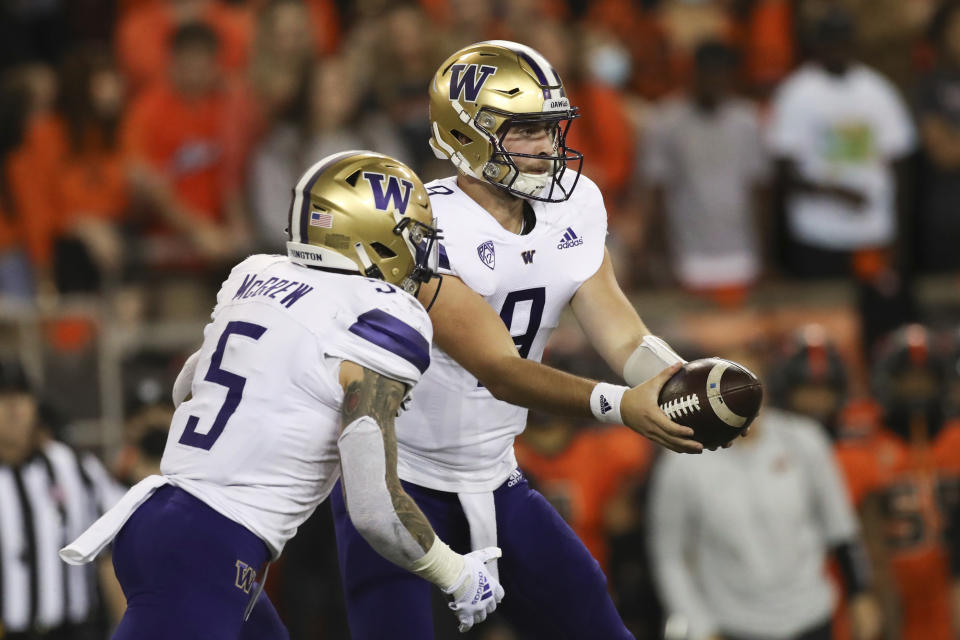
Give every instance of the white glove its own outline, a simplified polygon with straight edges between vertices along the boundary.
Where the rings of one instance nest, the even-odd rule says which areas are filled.
[[[503,555],[498,547],[488,547],[463,555],[464,565],[456,582],[445,593],[453,596],[453,601],[448,605],[460,621],[459,630],[462,634],[471,629],[473,625],[484,621],[495,609],[504,596],[504,590],[497,579],[489,572],[486,563]]]

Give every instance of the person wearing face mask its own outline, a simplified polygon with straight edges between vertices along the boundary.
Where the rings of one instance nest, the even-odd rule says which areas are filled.
[[[873,391],[882,411],[882,425],[867,437],[847,444],[843,453],[845,470],[860,512],[878,578],[877,583],[892,636],[906,640],[947,640],[957,637],[960,606],[960,432],[960,426],[946,421],[943,406],[945,393],[944,356],[926,328],[913,323],[893,332],[880,348],[873,371]]]

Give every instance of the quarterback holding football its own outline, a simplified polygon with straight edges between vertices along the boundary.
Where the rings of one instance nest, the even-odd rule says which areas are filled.
[[[566,146],[567,129],[579,115],[551,64],[534,49],[514,42],[490,41],[467,46],[443,62],[430,84],[430,144],[436,154],[451,161],[457,174],[426,184],[438,226],[445,231],[439,263],[442,281],[424,284],[418,295],[430,308],[435,348],[433,362],[398,422],[398,471],[406,489],[445,539],[459,551],[500,546],[499,576],[509,595],[497,609],[521,632],[532,638],[632,638],[615,609],[600,567],[562,518],[526,481],[513,453],[514,438],[524,430],[528,408],[626,425],[655,442],[678,452],[698,453],[704,450],[693,429],[670,420],[658,404],[658,392],[684,361],[666,343],[650,333],[618,285],[606,247],[607,215],[599,188],[581,172],[582,155]],[[431,639],[434,632],[428,583],[394,568],[364,542],[349,519],[349,506],[334,492],[333,505],[350,628],[355,640],[390,638]],[[597,383],[540,364],[547,340],[568,304],[595,350],[632,386]]]

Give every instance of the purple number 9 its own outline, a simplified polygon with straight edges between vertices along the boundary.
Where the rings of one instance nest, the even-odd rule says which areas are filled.
[[[193,415],[189,417],[185,430],[180,438],[179,443],[209,451],[223,431],[227,423],[237,408],[241,400],[246,381],[246,378],[220,368],[227,342],[231,335],[240,335],[257,341],[267,329],[262,326],[244,321],[230,321],[221,335],[204,379],[227,388],[227,394],[210,430],[205,434],[197,433],[196,428],[200,417]]]

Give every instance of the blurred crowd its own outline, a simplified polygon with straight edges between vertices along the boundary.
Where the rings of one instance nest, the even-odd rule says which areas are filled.
[[[541,51],[559,72],[581,114],[567,142],[585,153],[585,171],[604,191],[621,278],[628,287],[679,285],[736,304],[764,277],[856,276],[874,285],[890,268],[902,273],[959,269],[950,239],[960,232],[953,205],[960,166],[958,84],[960,25],[953,3],[933,0],[642,0],[464,2],[449,0],[338,2],[334,0],[108,0],[23,2],[0,3],[0,113],[4,127],[0,139],[0,294],[13,297],[111,291],[190,278],[218,282],[225,266],[252,250],[282,250],[290,183],[313,159],[346,147],[375,148],[408,163],[427,180],[450,173],[427,149],[426,88],[438,63],[463,44],[490,38],[518,39]],[[149,300],[141,313],[177,312]]]
[[[426,182],[454,171],[428,148],[427,87],[439,62],[466,43],[497,38],[520,41],[540,51],[556,67],[579,114],[567,143],[584,154],[584,171],[603,191],[610,220],[609,246],[623,288],[651,303],[679,291],[709,309],[699,326],[723,327],[725,340],[698,340],[695,330],[677,331],[685,358],[714,353],[754,364],[767,384],[767,405],[750,437],[722,454],[732,467],[678,462],[628,431],[533,415],[517,454],[533,482],[571,523],[606,571],[622,614],[639,638],[773,638],[750,610],[734,617],[761,625],[756,629],[730,627],[731,607],[717,593],[759,603],[756,590],[810,613],[808,620],[785,614],[801,631],[833,618],[833,638],[936,640],[960,633],[959,480],[955,418],[960,407],[960,297],[955,283],[936,311],[923,306],[918,283],[960,273],[960,0],[111,0],[0,0],[0,352],[23,351],[22,334],[8,330],[6,320],[37,312],[44,385],[29,385],[23,376],[0,390],[0,404],[27,392],[40,400],[38,451],[53,439],[70,440],[70,422],[102,418],[101,385],[115,384],[122,399],[122,436],[94,443],[117,481],[130,484],[157,470],[170,417],[169,388],[189,347],[137,351],[123,358],[121,377],[91,375],[103,355],[103,325],[71,311],[78,300],[118,326],[147,328],[171,321],[201,322],[230,266],[251,252],[283,252],[291,187],[303,170],[323,155],[350,148],[375,149],[410,164]],[[347,638],[329,512],[322,506],[271,572],[268,588],[294,638]],[[749,312],[760,290],[790,292],[808,282],[843,282],[855,328],[837,333],[835,324],[794,331],[805,315],[761,331]],[[548,352],[554,363],[579,373],[613,380],[575,338],[562,330]],[[732,487],[775,485],[798,500],[716,501],[714,472]],[[739,526],[760,531],[746,558],[715,517],[718,507],[743,515]],[[0,473],[40,454],[0,448]],[[846,568],[849,545],[865,547],[869,572]],[[472,633],[474,638],[513,638],[496,620]],[[794,545],[803,570],[777,557],[779,545]],[[0,445],[11,442],[9,414],[0,414]],[[824,466],[836,466],[835,484],[824,483]],[[830,587],[817,564],[833,565]],[[794,523],[788,530],[765,526],[774,520]],[[679,329],[648,322],[658,334]],[[834,608],[832,591],[846,594]]]

